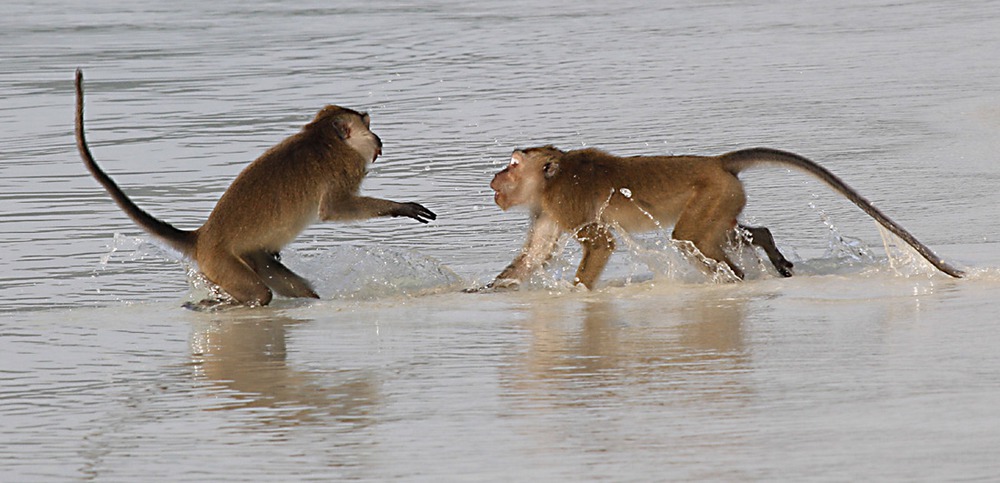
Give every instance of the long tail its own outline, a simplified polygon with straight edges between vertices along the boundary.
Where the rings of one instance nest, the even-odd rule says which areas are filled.
[[[97,164],[90,151],[85,138],[84,129],[83,70],[77,69],[75,78],[76,96],[76,104],[75,127],[77,147],[85,165],[92,175],[107,191],[120,208],[140,227],[163,241],[173,248],[189,256],[193,255],[197,235],[195,231],[188,231],[179,229],[154,217],[137,206]]]
[[[945,262],[928,247],[919,241],[910,233],[879,210],[870,202],[832,173],[825,168],[806,158],[793,153],[767,148],[751,148],[727,153],[721,156],[724,168],[736,174],[746,168],[768,164],[773,164],[796,168],[811,174],[818,178],[840,193],[891,232],[903,240],[934,266],[943,272],[955,278],[963,277],[964,273]]]

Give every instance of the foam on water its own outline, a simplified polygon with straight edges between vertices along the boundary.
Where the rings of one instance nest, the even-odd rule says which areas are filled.
[[[416,250],[376,246],[339,246],[329,250],[304,252],[289,252],[287,259],[290,266],[299,266],[302,275],[311,280],[321,296],[337,299],[370,299],[395,296],[413,296],[461,289],[464,282],[459,275],[436,259],[422,254]]]
[[[366,300],[394,296],[413,296],[460,289],[465,281],[451,269],[432,257],[423,255],[415,250],[376,246],[366,247],[346,245],[320,250],[285,250],[282,254],[282,262],[311,282],[322,298]],[[227,300],[229,296],[200,273],[192,262],[179,257],[177,253],[156,243],[149,238],[140,236],[127,236],[116,232],[95,273],[112,271],[127,265],[129,270],[145,263],[151,268],[154,261],[176,264],[185,275],[191,291],[186,298],[190,303],[204,299]],[[152,271],[147,276],[156,276]]]
[[[326,249],[285,250],[282,262],[312,282],[322,299],[343,300],[373,300],[383,298],[420,296],[461,290],[480,282],[467,280],[439,260],[422,254],[417,250],[375,246],[356,246],[346,245]],[[648,283],[701,284],[731,283],[740,281],[727,265],[705,257],[691,242],[671,239],[667,229],[641,234],[630,234],[616,226],[612,226],[614,235],[621,243],[599,284],[617,287]],[[860,240],[842,235],[830,218],[821,212],[821,217],[829,232],[826,248],[821,255],[804,260],[793,246],[778,246],[795,264],[795,273],[797,277],[838,275],[934,278],[939,272],[887,231],[881,230],[886,256],[876,256],[873,247],[865,246]],[[198,272],[193,263],[177,257],[176,253],[145,238],[116,233],[100,262],[99,270],[105,272],[127,265],[129,269],[136,269],[135,264],[150,264],[155,261],[176,264],[186,276],[190,291],[186,296],[188,303],[206,299],[226,300],[228,296]],[[521,290],[532,291],[540,290],[555,294],[583,291],[572,282],[582,251],[571,235],[563,235],[556,245],[556,251],[544,270],[536,273],[521,285]],[[745,272],[745,281],[779,278],[758,248],[741,244],[728,248],[729,255]],[[968,277],[981,280],[1000,280],[1000,268],[970,268]]]

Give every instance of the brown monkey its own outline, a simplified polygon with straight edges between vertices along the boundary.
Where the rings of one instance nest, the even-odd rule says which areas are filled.
[[[673,225],[672,238],[691,242],[705,256],[728,265],[736,276],[743,278],[743,272],[726,255],[724,248],[736,232],[737,220],[746,202],[743,186],[737,175],[746,168],[768,164],[806,171],[825,182],[915,249],[938,269],[953,277],[961,277],[963,273],[947,264],[906,230],[890,219],[832,173],[807,158],[788,152],[764,148],[739,150],[718,156],[651,156],[617,157],[596,149],[584,149],[565,152],[549,146],[514,151],[509,165],[494,176],[490,186],[495,192],[495,202],[502,210],[525,205],[531,212],[532,222],[527,241],[521,252],[490,286],[512,285],[523,281],[550,259],[560,234],[572,232],[583,247],[583,256],[574,281],[592,289],[616,245],[609,228],[614,225],[630,232],[646,231]],[[740,226],[739,232],[752,243],[762,247],[779,273],[790,277],[792,266],[776,248],[767,228]]]
[[[407,216],[424,223],[436,218],[435,214],[416,202],[403,203],[359,195],[360,186],[369,165],[381,154],[382,142],[369,128],[370,115],[334,105],[327,105],[301,130],[268,150],[244,169],[225,192],[204,224],[196,230],[182,230],[155,218],[138,207],[94,161],[84,136],[82,71],[76,71],[76,114],[75,123],[77,146],[87,168],[109,193],[117,204],[137,225],[195,261],[203,275],[238,302],[247,305],[267,305],[272,298],[272,290],[282,296],[319,298],[309,283],[280,263],[278,252],[314,221],[349,221],[384,216]]]

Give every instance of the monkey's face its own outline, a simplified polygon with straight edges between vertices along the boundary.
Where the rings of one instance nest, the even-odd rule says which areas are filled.
[[[328,105],[320,111],[313,123],[328,123],[333,126],[337,135],[349,146],[360,154],[367,161],[373,163],[382,152],[382,140],[370,130],[370,116],[366,113],[362,113],[338,106]]]
[[[512,207],[523,206],[533,207],[538,204],[542,188],[545,180],[555,173],[555,167],[562,152],[550,146],[539,148],[531,148],[523,150],[514,150],[509,165],[494,176],[490,186],[495,192],[494,201],[504,212]]]
[[[352,111],[353,116],[347,116],[350,128],[349,133],[345,139],[348,145],[358,152],[366,159],[373,163],[382,152],[382,142],[380,138],[370,130],[370,116],[366,113],[358,113]]]

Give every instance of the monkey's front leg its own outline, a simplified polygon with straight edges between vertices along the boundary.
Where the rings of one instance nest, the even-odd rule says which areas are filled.
[[[350,221],[389,216],[395,217],[404,216],[412,218],[422,223],[426,223],[430,220],[436,219],[436,214],[417,202],[408,202],[402,203],[389,200],[363,196],[331,196],[327,195],[321,201],[319,216],[322,221]]]
[[[596,223],[592,223],[585,226],[576,232],[576,237],[583,247],[583,255],[573,283],[582,284],[592,291],[598,278],[606,266],[611,255],[616,247],[615,239],[607,226]]]
[[[506,288],[515,287],[527,279],[535,272],[541,269],[554,253],[559,236],[563,232],[556,222],[548,217],[540,216],[534,220],[530,229],[528,239],[520,254],[516,257],[510,265],[504,269],[488,287],[499,288]]]

